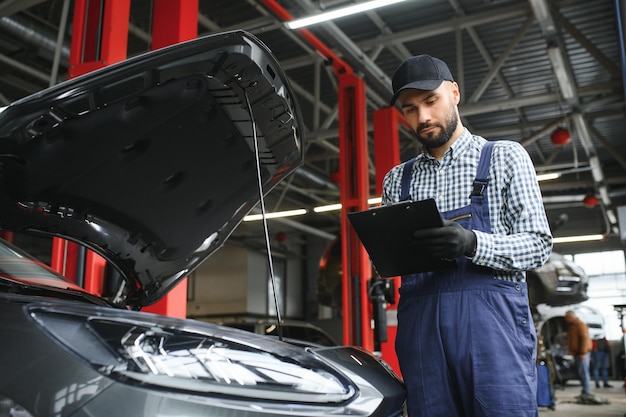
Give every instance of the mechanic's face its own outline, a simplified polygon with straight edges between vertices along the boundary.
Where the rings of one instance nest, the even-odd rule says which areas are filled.
[[[397,101],[408,123],[414,131],[419,141],[428,149],[438,148],[448,143],[453,136],[459,124],[459,117],[456,105],[458,104],[460,96],[457,83],[445,81],[435,90],[430,91],[411,89],[403,90],[398,97]]]

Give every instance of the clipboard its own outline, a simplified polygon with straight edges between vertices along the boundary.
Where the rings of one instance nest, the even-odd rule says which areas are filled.
[[[421,272],[453,268],[457,261],[451,260],[436,259],[419,253],[413,244],[413,234],[415,230],[443,226],[443,220],[436,205],[435,200],[431,198],[417,201],[408,201],[377,207],[363,211],[348,213],[348,217],[356,233],[369,255],[374,267],[380,276],[384,278]]]

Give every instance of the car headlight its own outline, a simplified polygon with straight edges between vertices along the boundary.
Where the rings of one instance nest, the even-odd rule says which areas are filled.
[[[133,383],[201,394],[214,394],[268,400],[276,400],[312,403],[338,403],[350,399],[356,392],[356,387],[341,373],[313,354],[278,342],[272,344],[279,353],[257,344],[247,336],[233,337],[237,332],[207,325],[185,326],[185,321],[147,314],[128,312],[111,314],[105,309],[94,308],[82,309],[36,306],[29,309],[31,317],[40,325],[41,329],[74,354],[103,374],[126,383]]]

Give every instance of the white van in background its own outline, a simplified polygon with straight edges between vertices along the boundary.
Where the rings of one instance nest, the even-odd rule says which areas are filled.
[[[538,336],[542,341],[547,353],[551,356],[555,366],[556,378],[559,383],[564,384],[570,379],[578,379],[578,376],[573,357],[567,353],[567,324],[564,317],[567,310],[572,310],[576,315],[580,319],[587,324],[591,340],[606,336],[606,326],[604,317],[597,309],[581,304],[553,307],[542,304],[537,307],[537,317],[535,317],[535,324]]]

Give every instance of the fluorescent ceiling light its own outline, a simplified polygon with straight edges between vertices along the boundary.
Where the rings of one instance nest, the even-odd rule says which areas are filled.
[[[552,180],[557,179],[561,177],[561,173],[545,173],[543,174],[538,174],[537,176],[537,180],[540,181]]]
[[[582,202],[586,195],[584,194],[574,194],[572,195],[545,196],[542,197],[544,203],[556,204],[563,203],[578,203]]]
[[[595,234],[593,235],[587,235],[573,236],[559,237],[553,238],[553,243],[557,244],[560,243],[569,243],[576,242],[593,241],[602,240],[605,236],[601,234]]]
[[[313,208],[314,212],[319,213],[331,211],[336,211],[341,209],[343,204],[339,203],[335,203],[337,204],[332,204],[328,205],[320,206]],[[374,205],[379,204],[381,203],[382,199],[381,197],[374,197],[369,199],[368,199],[367,203],[370,205]]]
[[[297,209],[291,210],[278,212],[266,213],[265,218],[268,219],[275,218],[288,217],[306,214],[309,211],[306,209]],[[339,210],[343,207],[341,203],[336,203],[334,204],[324,205],[313,208],[313,212],[320,213]],[[254,214],[243,217],[243,221],[253,221],[260,220],[263,218],[262,214]],[[367,200],[369,205],[374,205],[378,204],[382,201],[382,197],[374,197]]]
[[[340,203],[335,203],[337,204],[332,204],[328,205],[315,207],[313,210],[317,213],[332,211],[340,210],[342,208],[342,204]]]
[[[293,20],[287,23],[287,26],[291,29],[296,29],[326,21],[327,21],[377,8],[402,2],[407,0],[374,0],[326,12],[306,18]]]
[[[306,214],[308,210],[304,209],[294,209],[296,210],[280,211],[281,212],[266,213],[265,216],[266,219],[288,217]],[[254,214],[243,217],[243,221],[252,221],[259,220],[263,219],[263,214]]]

